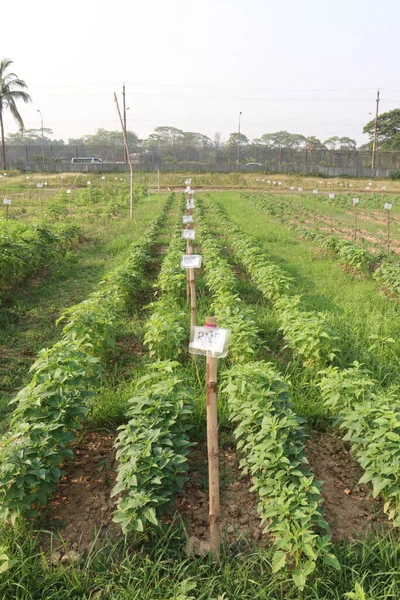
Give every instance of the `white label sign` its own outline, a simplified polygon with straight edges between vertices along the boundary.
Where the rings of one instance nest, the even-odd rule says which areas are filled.
[[[353,198],[353,205],[357,205],[359,202],[359,198]]]
[[[290,186],[290,190],[293,191],[295,189],[294,186]]]
[[[190,210],[194,208],[194,201],[195,200],[191,199],[187,201],[186,206],[187,210]]]
[[[183,218],[183,223],[185,224],[194,222],[193,221],[193,216],[191,215],[184,215]]]
[[[385,203],[384,208],[386,210],[391,210],[392,208],[392,204],[390,203]]]
[[[186,179],[185,182],[186,186],[190,186],[190,185],[192,181],[192,179],[190,178]]]
[[[335,196],[334,193],[329,193],[329,199],[334,199]]]
[[[183,230],[182,231],[182,238],[187,239],[195,239],[195,231],[192,229],[185,229]]]
[[[191,254],[189,255],[183,255],[181,261],[181,268],[189,269],[194,268],[200,268],[202,263],[202,256],[200,255]]]
[[[387,188],[384,186],[383,185],[381,189],[384,190]]]
[[[349,187],[353,187],[353,184],[351,183],[349,183]]]
[[[203,327],[197,326],[191,328],[189,347],[189,353],[196,354],[207,355],[219,358],[223,357],[227,355],[230,335],[230,330],[204,326]]]
[[[43,184],[42,183],[38,183],[37,186],[37,188],[42,188],[43,186]]]
[[[190,186],[188,186],[187,188],[186,186],[185,193],[192,194],[193,192]]]
[[[303,188],[302,187],[298,187],[298,191],[301,192],[303,191]]]
[[[314,189],[313,192],[313,194],[318,194],[318,190]]]
[[[69,194],[71,193],[71,189],[66,189],[66,193]]]
[[[282,183],[283,182],[279,181],[277,182],[278,186],[282,185]]]
[[[274,184],[272,185],[276,185],[276,181],[271,182]]]
[[[3,203],[5,205],[11,205],[11,200],[6,198],[4,198]]]

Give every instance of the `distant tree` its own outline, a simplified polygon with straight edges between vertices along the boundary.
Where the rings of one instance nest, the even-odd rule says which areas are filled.
[[[7,145],[14,146],[21,145],[30,146],[34,146],[41,145],[42,141],[42,128],[38,129],[33,129],[21,130],[15,133],[8,134],[6,139]],[[57,145],[64,145],[64,140],[52,140],[49,136],[53,134],[52,129],[48,128],[43,128],[43,141],[44,145],[48,145],[52,144]]]
[[[230,146],[240,146],[247,145],[249,142],[248,138],[243,134],[241,133],[236,132],[230,134],[227,144]]]
[[[147,143],[151,145],[152,143],[163,144],[161,145],[171,146],[175,145],[179,141],[181,141],[184,136],[184,132],[181,130],[174,127],[168,126],[160,126],[154,129],[154,133],[150,134]]]
[[[221,146],[221,132],[215,132],[214,137],[214,146],[217,151]]]
[[[307,138],[306,139],[306,149],[310,151],[326,150],[326,148],[325,144],[320,141],[316,136],[311,136]]]
[[[182,137],[178,141],[183,144],[192,145],[199,148],[210,147],[212,146],[212,142],[210,138],[203,134],[194,132],[184,132]]]
[[[400,109],[394,109],[378,116],[377,123],[377,147],[383,150],[398,150],[400,147]],[[375,120],[372,120],[363,127],[363,133],[369,134],[371,144],[374,136]]]
[[[5,136],[3,118],[3,114],[8,108],[22,131],[24,128],[23,120],[17,108],[16,102],[20,100],[26,103],[31,102],[31,98],[29,94],[23,90],[27,88],[27,84],[14,73],[7,73],[8,69],[13,62],[9,59],[5,58],[0,61],[0,122],[2,168],[6,170],[5,143]]]
[[[306,139],[304,135],[298,134],[293,134],[286,131],[279,131],[279,132],[264,134],[261,137],[254,140],[258,145],[263,145],[267,147],[276,148],[289,148],[298,149],[306,144]]]
[[[340,138],[337,136],[333,136],[324,141],[324,145],[327,146],[328,149],[332,150],[336,149],[339,144],[339,142]]]
[[[341,150],[355,150],[357,145],[356,140],[349,137],[341,137],[339,140],[339,146]]]
[[[98,146],[118,148],[124,148],[124,143],[123,136],[121,131],[111,131],[100,128],[96,130],[95,134],[85,136],[85,145],[89,147]],[[139,138],[135,133],[128,130],[126,134],[128,145],[130,150],[134,150],[139,143]]]

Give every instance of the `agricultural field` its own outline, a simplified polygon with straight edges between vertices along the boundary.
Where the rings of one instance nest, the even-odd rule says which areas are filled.
[[[400,597],[400,428],[399,424],[400,348],[400,207],[396,201],[400,183],[312,179],[251,174],[207,174],[194,176],[193,243],[183,240],[183,217],[188,214],[183,174],[162,174],[159,194],[155,174],[136,175],[133,221],[129,217],[129,186],[126,177],[73,175],[25,176],[10,174],[0,179],[0,196],[12,200],[0,221],[0,409],[2,413],[0,455],[0,598],[37,599],[237,600],[258,599],[388,600]],[[218,418],[221,552],[210,553],[207,438],[206,357],[189,354],[190,321],[202,326],[211,315],[230,335],[228,354],[218,360]],[[188,250],[202,257],[201,267],[185,272],[180,262]],[[360,199],[355,208],[353,189]]]

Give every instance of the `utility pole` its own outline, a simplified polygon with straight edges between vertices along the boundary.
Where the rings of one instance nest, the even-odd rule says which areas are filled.
[[[380,94],[378,89],[376,99],[376,113],[375,118],[374,133],[373,142],[372,157],[371,168],[374,169],[375,167],[376,148],[377,142],[377,126],[379,110]]]
[[[242,112],[239,112],[238,132],[238,136],[237,153],[237,166],[239,169],[240,155],[240,125]]]
[[[124,126],[125,138],[126,136],[126,130],[127,132],[126,123],[126,110],[125,91],[125,84],[123,84],[123,118]],[[126,165],[128,161],[127,151],[125,145],[124,148],[124,161]]]
[[[40,114],[41,118],[41,129],[42,147],[42,154],[43,168],[43,172],[45,172],[46,171],[45,166],[44,147],[44,136],[43,121],[43,117],[41,112],[38,108],[37,111]]]

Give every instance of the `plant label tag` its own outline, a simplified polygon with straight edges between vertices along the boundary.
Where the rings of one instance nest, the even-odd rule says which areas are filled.
[[[351,183],[349,183],[349,187],[353,187],[353,184]]]
[[[190,185],[192,181],[192,180],[191,178],[187,178],[185,181],[186,186],[190,186]]]
[[[293,191],[295,189],[294,186],[290,186],[290,190]]]
[[[203,326],[191,327],[189,347],[189,352],[193,354],[207,355],[218,358],[221,358],[226,356],[228,352],[230,334],[230,330]]]
[[[182,238],[194,240],[195,238],[195,231],[192,229],[185,229],[183,230],[182,231]]]
[[[270,184],[271,182],[271,180],[267,180],[267,183]]]
[[[196,268],[200,268],[202,263],[202,256],[200,255],[191,254],[189,255],[183,255],[181,261],[181,268],[188,269]]]
[[[4,198],[3,203],[5,205],[11,205],[11,200],[6,198]]]
[[[335,196],[334,193],[329,193],[329,199],[334,199]]]
[[[298,192],[302,192],[303,190],[303,188],[302,187],[298,187]]]
[[[272,185],[276,185],[276,181],[271,182],[274,184]]]
[[[187,186],[185,190],[185,193],[192,194],[192,190],[190,186]]]
[[[282,185],[282,183],[283,182],[279,181],[277,182],[278,186]]]
[[[194,222],[193,221],[193,216],[191,215],[184,215],[183,218],[183,223],[185,224]]]
[[[386,188],[386,186],[382,186],[382,188],[380,189],[385,190]]]
[[[393,209],[392,208],[392,204],[390,203],[385,203],[384,208],[384,209],[389,210]]]
[[[43,186],[43,184],[41,183],[37,183],[37,188],[42,188]]]
[[[353,205],[357,205],[359,202],[359,198],[353,198]]]
[[[186,209],[189,210],[193,209],[194,207],[194,201],[195,200],[191,199],[187,201],[186,205]]]
[[[71,193],[71,189],[66,189],[66,193],[69,194]]]
[[[313,194],[318,194],[318,190],[314,189],[313,192]]]

